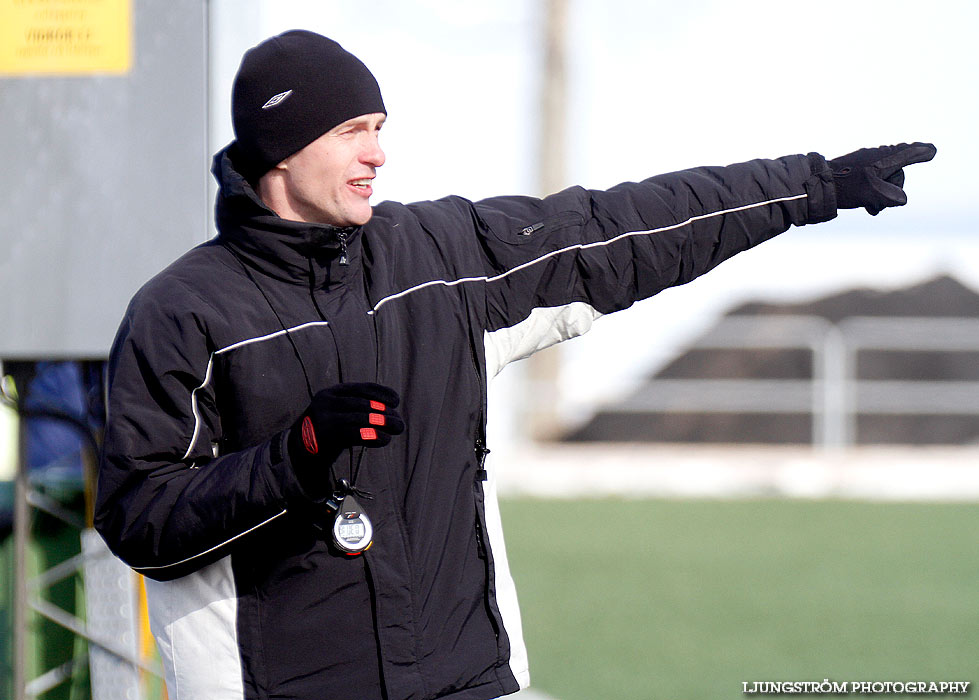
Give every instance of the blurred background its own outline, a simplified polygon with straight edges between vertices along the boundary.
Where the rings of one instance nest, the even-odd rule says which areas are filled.
[[[936,160],[907,169],[908,206],[872,216],[849,210],[827,224],[798,229],[732,259],[704,277],[597,322],[591,333],[506,368],[492,385],[489,446],[530,653],[534,698],[735,698],[746,681],[976,680],[979,639],[979,238],[975,223],[979,57],[973,47],[979,16],[975,3],[708,1],[500,0],[492,4],[439,0],[379,0],[369,5],[309,0],[46,0],[0,0],[0,190],[7,215],[0,224],[0,354],[4,377],[0,424],[0,607],[0,697],[163,697],[138,581],[107,555],[89,528],[94,457],[102,424],[101,385],[108,348],[129,298],[141,284],[188,248],[213,235],[210,156],[231,140],[230,85],[244,50],[281,30],[304,28],[327,34],[364,60],[381,83],[389,116],[381,141],[388,157],[375,185],[375,201],[549,193],[573,184],[599,188],[681,168],[816,151],[832,158],[862,147],[909,141],[935,142]]]

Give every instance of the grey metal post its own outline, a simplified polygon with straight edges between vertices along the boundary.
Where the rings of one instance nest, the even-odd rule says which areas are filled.
[[[13,534],[14,538],[13,615],[13,700],[24,700],[26,680],[27,606],[27,573],[26,569],[29,522],[29,509],[27,501],[27,472],[25,452],[25,421],[19,420],[18,461],[15,483]]]
[[[822,388],[821,395],[817,398],[814,391],[814,401],[820,401],[820,432],[813,435],[814,441],[818,439],[824,449],[837,449],[849,444],[848,435],[848,416],[849,404],[847,398],[849,389],[845,340],[842,333],[836,325],[826,324],[819,353],[815,356],[814,372],[818,373],[819,381],[816,385]]]
[[[15,484],[13,533],[14,547],[12,618],[13,666],[12,672],[13,700],[25,700],[27,677],[27,615],[28,611],[27,594],[27,555],[30,524],[28,497],[29,486],[26,450],[27,440],[27,421],[18,417],[18,452]],[[22,403],[33,368],[30,363],[15,363],[9,368],[18,392],[18,408]]]
[[[858,440],[859,394],[857,360],[859,347],[853,344],[847,334],[846,330],[842,330],[844,347],[843,362],[844,410],[843,416],[844,422],[844,443],[847,447],[856,445]]]
[[[568,0],[543,0],[545,49],[540,98],[538,185],[541,197],[556,192],[566,186],[567,64],[567,34],[569,6]],[[535,439],[554,440],[560,432],[560,418],[555,407],[559,405],[557,394],[561,359],[560,348],[552,347],[531,356],[527,363],[530,414],[527,421],[530,426],[530,436]]]

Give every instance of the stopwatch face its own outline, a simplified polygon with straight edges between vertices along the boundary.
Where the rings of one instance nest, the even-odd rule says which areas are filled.
[[[369,518],[360,510],[359,506],[351,496],[346,496],[334,521],[333,532],[334,542],[338,548],[347,553],[358,553],[366,550],[372,543],[373,528]]]
[[[351,545],[355,545],[362,541],[366,535],[366,526],[362,518],[357,518],[353,520],[343,520],[338,523],[338,538]]]

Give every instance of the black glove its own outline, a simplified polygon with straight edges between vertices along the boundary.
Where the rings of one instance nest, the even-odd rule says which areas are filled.
[[[345,449],[353,446],[382,447],[388,444],[393,436],[403,433],[405,426],[396,409],[401,399],[393,389],[374,383],[343,383],[335,385],[316,394],[305,412],[292,427],[287,438],[288,453],[297,475],[304,488],[317,493],[327,493],[331,487],[330,467]]]
[[[937,153],[933,144],[916,142],[912,144],[903,144],[862,149],[828,162],[833,174],[837,197],[837,209],[847,209],[863,207],[872,215],[876,215],[886,207],[906,205],[907,197],[902,188],[905,180],[903,167],[911,164],[930,161]]]

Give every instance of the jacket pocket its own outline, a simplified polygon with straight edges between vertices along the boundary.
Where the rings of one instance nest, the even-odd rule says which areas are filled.
[[[580,213],[572,211],[565,211],[549,215],[539,220],[519,223],[513,230],[509,231],[505,239],[508,243],[522,245],[539,240],[563,229],[583,226],[584,218]]]

